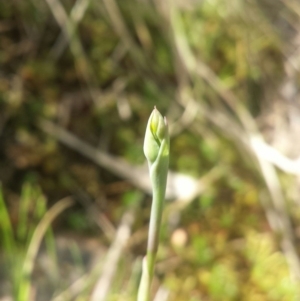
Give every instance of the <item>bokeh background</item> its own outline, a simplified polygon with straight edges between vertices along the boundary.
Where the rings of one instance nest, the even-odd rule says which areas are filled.
[[[145,253],[151,198],[142,146],[147,119],[155,105],[168,119],[171,137],[170,184],[165,210],[152,299],[158,301],[278,301],[300,300],[299,289],[300,273],[299,224],[300,212],[299,183],[300,167],[300,94],[299,90],[300,46],[300,3],[296,0],[201,0],[26,0],[0,1],[0,174],[1,186],[0,209],[0,301],[135,300],[141,269],[141,260]]]

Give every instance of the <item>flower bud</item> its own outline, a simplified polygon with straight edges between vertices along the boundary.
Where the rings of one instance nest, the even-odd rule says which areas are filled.
[[[154,109],[151,114],[149,118],[146,130],[144,144],[144,152],[147,159],[150,163],[154,163],[157,158],[162,142],[167,138],[168,132],[168,128],[166,118],[165,120],[155,106]]]

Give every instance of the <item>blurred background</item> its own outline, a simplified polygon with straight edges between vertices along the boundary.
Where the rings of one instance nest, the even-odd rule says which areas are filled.
[[[0,301],[135,300],[141,272],[141,260],[145,253],[151,201],[151,190],[142,149],[145,127],[154,105],[169,120],[171,140],[170,175],[152,297],[155,301],[232,301],[236,300],[255,301],[299,300],[300,262],[300,194],[300,91],[300,3],[296,0],[235,0],[231,1],[211,0],[99,0],[13,0],[0,2],[0,236]]]

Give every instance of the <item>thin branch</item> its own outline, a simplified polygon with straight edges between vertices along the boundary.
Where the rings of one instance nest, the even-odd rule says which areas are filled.
[[[117,158],[106,153],[89,145],[72,134],[63,128],[45,119],[41,119],[38,125],[41,130],[54,137],[61,142],[61,143],[78,152],[98,165],[108,170],[116,175],[129,181],[136,187],[147,193],[151,194],[152,190],[149,175],[146,166],[142,167],[140,166],[136,167],[119,158]],[[203,192],[207,184],[198,179],[180,173],[170,172],[168,176],[168,181],[167,185],[166,198],[171,199],[188,200],[192,199]]]

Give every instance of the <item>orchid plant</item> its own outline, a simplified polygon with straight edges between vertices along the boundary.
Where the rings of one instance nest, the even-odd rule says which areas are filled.
[[[148,237],[147,253],[143,260],[142,275],[138,295],[138,301],[149,301],[151,284],[154,272],[155,261],[158,247],[162,215],[164,204],[168,170],[169,162],[169,149],[170,145],[168,127],[167,121],[165,117],[163,118],[159,111],[155,107],[151,115],[150,115],[146,129],[144,144],[144,153],[148,162],[151,183],[152,183],[153,198],[151,212]]]

